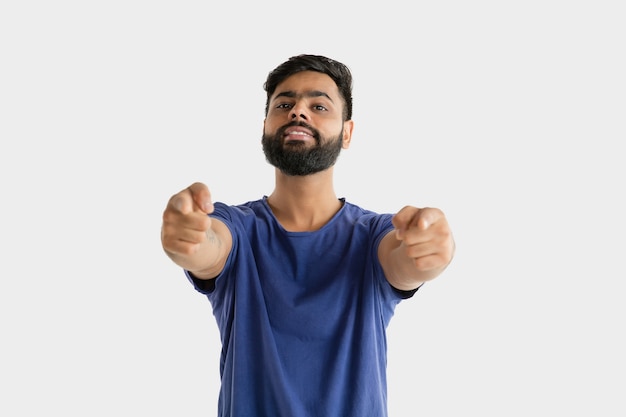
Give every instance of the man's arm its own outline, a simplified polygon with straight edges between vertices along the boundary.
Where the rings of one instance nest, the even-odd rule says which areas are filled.
[[[388,281],[394,287],[400,290],[411,290],[417,288],[424,282],[434,279],[444,271],[454,257],[455,245],[454,240],[446,218],[441,210],[434,208],[419,208],[406,206],[395,215],[392,220],[395,230],[387,234],[381,241],[378,251],[378,256]]]
[[[230,231],[222,221],[208,216],[214,209],[210,193],[205,184],[195,183],[189,187],[174,195],[170,199],[163,214],[163,220],[161,232],[161,240],[164,251],[177,265],[189,271],[196,277],[202,279],[210,279],[216,277],[223,269],[227,258],[232,246],[232,237]]]

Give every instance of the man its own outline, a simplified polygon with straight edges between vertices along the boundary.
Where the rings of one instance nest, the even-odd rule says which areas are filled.
[[[398,302],[411,297],[424,282],[439,276],[453,258],[454,242],[446,217],[439,209],[405,206],[394,215],[373,213],[336,196],[333,185],[333,167],[341,150],[349,147],[352,135],[352,76],[347,66],[323,56],[301,55],[292,57],[269,73],[264,86],[267,96],[262,145],[267,161],[275,167],[275,188],[269,196],[233,207],[213,200],[208,187],[198,182],[172,196],[163,214],[162,242],[165,252],[184,271],[197,290],[209,298],[221,334],[219,416],[317,417],[387,416],[386,329]]]

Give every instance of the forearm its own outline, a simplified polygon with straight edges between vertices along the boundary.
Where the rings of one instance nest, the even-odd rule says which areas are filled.
[[[390,252],[390,263],[389,272],[387,277],[390,283],[396,288],[402,290],[411,290],[416,288],[425,282],[433,279],[440,275],[447,266],[439,267],[425,267],[420,264],[420,259],[414,259],[406,255],[405,249],[401,245]]]
[[[223,269],[232,245],[232,238],[228,229],[222,222],[213,220],[212,227],[205,232],[204,239],[199,243],[185,246],[183,250],[164,250],[170,259],[180,267],[189,271],[198,278],[203,279],[210,279],[216,277]]]
[[[391,285],[400,290],[411,290],[419,287],[422,283],[432,280],[441,274],[446,268],[450,261],[443,261],[440,256],[435,255],[416,257],[411,256],[410,250],[396,238],[395,232],[390,232],[381,242],[379,249],[379,258],[387,279]]]

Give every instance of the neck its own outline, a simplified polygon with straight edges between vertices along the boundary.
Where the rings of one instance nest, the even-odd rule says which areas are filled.
[[[332,218],[342,206],[335,193],[332,180],[332,167],[326,171],[306,176],[286,176],[277,170],[275,188],[268,198],[267,201],[279,223],[288,231],[309,231],[318,230]]]

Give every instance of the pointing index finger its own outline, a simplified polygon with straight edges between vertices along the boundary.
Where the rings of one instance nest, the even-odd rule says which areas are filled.
[[[190,193],[188,189],[186,189],[171,197],[170,204],[174,209],[183,214],[186,214],[193,211],[193,201]]]
[[[409,206],[405,206],[392,217],[392,223],[396,230],[396,235],[398,239],[402,239],[405,231],[411,227],[416,224],[420,210],[420,209],[415,207]]]
[[[204,183],[197,182],[188,187],[188,189],[195,204],[197,208],[198,208],[207,214],[213,212],[214,207],[211,199],[211,195],[209,189]]]
[[[443,214],[439,209],[430,207],[422,208],[418,214],[417,225],[420,230],[425,230],[433,224],[440,220]]]

